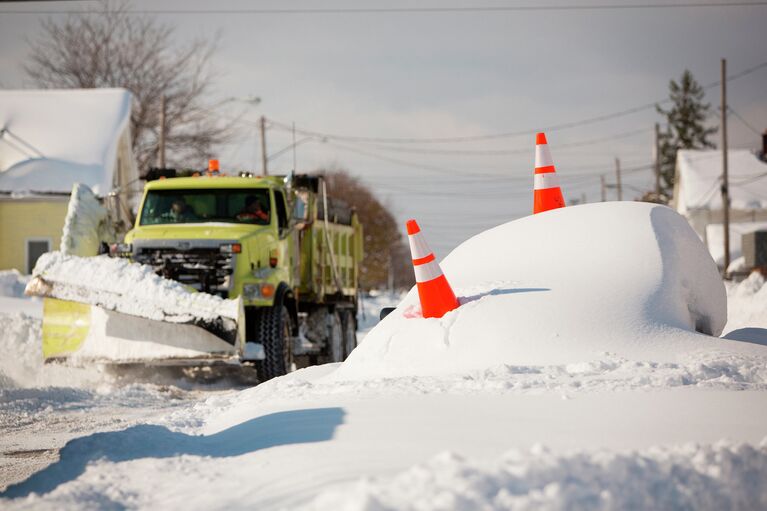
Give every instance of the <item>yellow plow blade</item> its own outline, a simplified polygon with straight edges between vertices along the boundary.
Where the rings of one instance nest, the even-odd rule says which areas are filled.
[[[91,314],[90,305],[51,298],[43,298],[43,309],[44,319],[42,332],[43,350],[43,355],[45,359],[56,357],[62,357],[67,356],[77,351],[85,340],[89,331]]]

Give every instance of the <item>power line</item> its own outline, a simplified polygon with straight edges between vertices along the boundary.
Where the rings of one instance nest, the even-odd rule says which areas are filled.
[[[420,169],[441,174],[456,175],[467,174],[459,170],[412,162],[400,159],[382,155],[368,151],[363,150],[334,142],[326,141],[327,145],[343,150],[388,162]],[[471,175],[478,177],[499,177],[498,175],[484,174],[479,173]]]
[[[127,9],[126,12],[133,14],[178,14],[201,15],[224,14],[287,15],[379,14],[427,14],[450,13],[488,13],[511,12],[545,12],[610,11],[644,10],[655,9],[724,8],[766,6],[766,1],[751,1],[749,2],[677,2],[653,3],[615,4],[610,3],[579,5],[531,5],[501,6],[495,5],[469,6],[405,7],[350,7],[328,8],[295,8],[291,9],[279,8],[185,9]],[[95,11],[78,9],[52,10],[42,10],[14,9],[0,12],[4,14],[91,14]]]
[[[735,180],[735,181],[730,180],[730,184],[733,186],[741,186],[754,183],[754,182],[758,181],[767,177],[767,173],[763,173],[752,176],[745,177],[739,181]]]
[[[730,107],[728,107],[728,111],[732,114],[742,123],[748,128],[756,134],[761,136],[761,133],[754,127],[743,118],[740,114]]]
[[[539,131],[552,132],[596,123],[620,117],[652,108],[655,108],[656,104],[670,102],[669,98],[658,102],[654,102],[607,114],[597,116],[581,120],[558,124],[531,130],[524,130],[486,135],[424,138],[372,137],[329,134],[305,129],[296,128],[297,132],[307,136],[313,136],[350,142],[370,142],[416,144],[471,142],[475,141],[519,137],[532,135]],[[273,126],[285,129],[285,124],[271,119]]]
[[[499,180],[504,182],[515,179],[528,179],[528,176],[506,176],[498,174],[477,173],[464,171],[450,168],[418,163],[382,155],[341,144],[326,141],[325,144],[336,148],[383,161],[397,164],[450,176],[462,176],[474,178],[486,178],[494,180]],[[634,172],[648,169],[653,165],[644,165],[642,166],[626,169],[626,172]],[[584,177],[590,175],[586,173],[574,175],[571,177]],[[593,175],[598,176],[602,172],[594,172]]]
[[[367,144],[371,147],[377,150],[414,154],[461,155],[499,156],[517,154],[524,154],[532,152],[530,146],[522,148],[518,148],[502,150],[473,150],[451,149],[437,148],[439,149],[411,148],[378,144]],[[641,128],[613,135],[597,138],[568,143],[558,144],[557,149],[581,147],[629,137],[648,132],[649,128]],[[276,128],[284,130],[283,126],[276,123],[272,124]]]
[[[654,108],[658,105],[671,102],[668,97],[661,100],[614,112],[580,120],[552,125],[535,130],[524,130],[494,134],[470,136],[436,137],[419,138],[415,137],[376,137],[334,134],[296,128],[296,132],[302,135],[351,142],[367,142],[413,144],[448,143],[469,142],[483,140],[489,140],[533,135],[538,131],[553,132],[597,123]],[[726,81],[729,82],[753,73],[767,66],[766,61],[726,77]],[[292,126],[270,119],[272,126],[292,130]],[[717,80],[703,87],[705,89],[710,89],[720,85],[722,80]]]

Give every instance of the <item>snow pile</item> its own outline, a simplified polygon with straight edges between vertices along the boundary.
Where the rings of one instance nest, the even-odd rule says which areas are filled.
[[[81,256],[94,256],[98,254],[101,241],[112,241],[115,237],[108,224],[108,212],[100,203],[90,188],[85,185],[76,183],[73,187],[64,224],[60,249],[63,254]]]
[[[26,284],[29,280],[27,276],[22,276],[17,270],[13,269],[11,270],[4,270],[0,271],[0,296],[18,298],[23,297]]]
[[[719,336],[726,322],[726,292],[716,267],[703,244],[684,219],[668,207],[642,203],[623,202],[594,204],[560,209],[510,222],[475,236],[455,249],[440,265],[463,305],[439,319],[421,318],[417,293],[414,288],[393,313],[373,329],[334,376],[342,380],[413,375],[442,375],[490,368],[503,364],[515,366],[563,365],[604,359],[607,354],[631,361],[646,360],[662,363],[693,363],[714,353],[767,356],[763,347],[725,341],[694,333],[698,330]]]
[[[41,321],[22,314],[0,314],[0,365],[0,389],[31,385],[35,383],[36,378],[42,369],[43,363],[41,344]]]
[[[44,364],[42,353],[42,320],[20,313],[8,314],[0,313],[0,385],[0,401],[4,402],[10,398],[6,391],[10,389],[55,386],[78,387],[95,387],[109,380],[94,367],[78,368]]]
[[[220,317],[238,320],[240,305],[238,300],[228,300],[205,293],[197,293],[177,282],[157,276],[151,267],[131,262],[126,259],[103,256],[85,258],[54,252],[41,255],[32,274],[43,279],[43,289],[35,289],[39,282],[33,279],[26,291],[46,293],[51,285],[57,298],[82,302],[127,314],[155,320],[183,323],[199,318],[206,320],[215,320]]]
[[[310,510],[358,510],[381,509],[413,510],[578,509],[688,509],[707,510],[736,509],[763,509],[767,507],[767,439],[758,447],[725,443],[710,445],[687,445],[675,447],[657,447],[640,453],[617,453],[605,451],[556,454],[539,445],[525,451],[513,450],[496,459],[481,462],[468,460],[448,451],[391,478],[364,478],[355,484],[324,491],[303,509]]]
[[[767,362],[757,357],[729,356],[716,355],[706,359],[692,360],[686,363],[666,363],[647,361],[632,361],[611,356],[596,361],[557,365],[526,366],[500,365],[482,370],[469,371],[448,375],[426,376],[406,376],[372,379],[339,379],[333,373],[340,364],[331,364],[299,370],[287,376],[270,380],[253,388],[234,394],[221,396],[168,419],[168,424],[179,430],[201,425],[207,420],[235,422],[254,410],[258,410],[288,396],[293,406],[312,406],[325,399],[397,399],[412,396],[444,395],[461,396],[503,396],[555,394],[563,399],[578,398],[591,393],[625,391],[648,391],[666,389],[702,389],[736,391],[767,391]]]

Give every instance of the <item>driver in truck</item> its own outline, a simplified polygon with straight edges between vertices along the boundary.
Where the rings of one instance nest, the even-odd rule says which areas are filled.
[[[268,223],[269,217],[268,212],[264,211],[263,205],[259,199],[252,195],[248,195],[245,200],[245,205],[241,212],[237,214],[237,220],[249,222],[252,221]]]
[[[174,222],[187,222],[196,220],[198,217],[189,205],[188,205],[183,197],[179,197],[174,199],[168,212],[162,215],[163,218]]]

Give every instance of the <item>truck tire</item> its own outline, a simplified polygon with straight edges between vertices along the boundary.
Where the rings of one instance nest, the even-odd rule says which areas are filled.
[[[342,362],[344,358],[344,339],[342,322],[338,311],[329,312],[328,339],[328,351],[330,362]]]
[[[357,346],[357,340],[356,333],[357,327],[355,315],[353,311],[349,310],[344,312],[342,318],[344,343],[343,341],[344,349],[344,361]]]
[[[257,366],[260,381],[265,381],[285,374],[291,370],[293,363],[293,358],[291,342],[291,321],[288,309],[282,305],[262,309],[259,324],[259,337],[263,342],[265,358]]]

